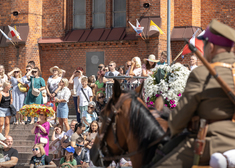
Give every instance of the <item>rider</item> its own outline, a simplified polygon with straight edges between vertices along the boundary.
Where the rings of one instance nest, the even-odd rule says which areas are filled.
[[[172,136],[175,136],[182,132],[188,125],[194,116],[199,116],[199,118],[207,119],[208,129],[204,153],[200,159],[200,165],[209,165],[210,157],[213,153],[217,152],[222,153],[231,149],[235,149],[235,124],[232,120],[234,112],[234,105],[215,79],[209,75],[209,71],[204,66],[200,66],[191,72],[186,85],[185,90],[175,110],[170,114],[168,123],[171,131]],[[204,35],[199,37],[204,41],[204,56],[209,63],[221,62],[224,63],[231,64],[235,63],[235,56],[233,52],[233,48],[235,40],[235,30],[228,26],[213,19],[207,28]],[[162,167],[166,168],[191,167],[193,163],[194,153],[194,148],[195,136],[191,134],[189,135],[172,150],[168,153],[153,166],[155,167],[162,168]],[[235,88],[235,83],[232,72],[230,68],[220,67],[219,66],[215,68],[219,75],[229,86],[233,91]]]

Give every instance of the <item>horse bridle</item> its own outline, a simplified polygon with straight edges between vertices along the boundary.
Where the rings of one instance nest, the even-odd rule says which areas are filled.
[[[118,141],[117,133],[116,120],[116,116],[120,107],[126,99],[131,98],[131,94],[126,93],[123,97],[122,95],[121,101],[120,98],[116,105],[112,104],[114,103],[112,102],[111,109],[110,113],[108,117],[106,117],[107,119],[103,128],[101,131],[101,134],[97,134],[97,138],[98,138],[100,143],[99,146],[98,150],[101,161],[102,166],[104,167],[104,161],[116,161],[121,159],[122,158],[130,157],[135,155],[146,150],[151,147],[157,144],[167,136],[169,132],[167,131],[162,137],[148,145],[148,147],[144,149],[135,151],[135,152],[130,153],[126,153],[129,151],[123,149],[120,145]],[[113,156],[112,152],[110,152],[109,148],[105,140],[105,138],[107,134],[108,129],[111,125],[112,123],[112,131],[114,136],[115,142],[115,143],[119,149],[122,153],[121,155],[117,156]],[[105,151],[105,152],[107,156],[103,156],[102,150]],[[112,101],[112,98],[111,99],[108,101]],[[113,121],[114,119],[114,123]]]

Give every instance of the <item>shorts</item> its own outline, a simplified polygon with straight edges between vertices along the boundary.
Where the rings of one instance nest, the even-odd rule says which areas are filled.
[[[68,118],[69,109],[67,103],[59,103],[57,107],[57,117],[60,118]]]
[[[0,117],[4,117],[11,116],[10,109],[11,108],[4,108],[0,107]]]
[[[87,111],[88,110],[88,106],[79,106],[80,112],[80,119],[82,119],[82,113],[83,111]]]

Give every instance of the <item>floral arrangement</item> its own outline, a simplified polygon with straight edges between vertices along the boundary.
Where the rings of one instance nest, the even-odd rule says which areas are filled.
[[[179,99],[181,96],[183,92],[190,72],[186,67],[179,63],[177,63],[170,66],[166,64],[164,65],[160,65],[155,68],[151,69],[153,71],[153,75],[149,76],[145,81],[144,85],[145,93],[145,101],[149,107],[154,105],[155,99],[161,95],[163,96],[165,102],[165,106],[172,108],[176,107]]]
[[[47,117],[51,117],[53,116],[55,112],[52,108],[53,107],[43,104],[32,104],[30,105],[24,105],[19,111],[19,113],[23,115],[23,116],[34,117],[38,117],[39,113],[41,112],[45,112],[47,115]]]

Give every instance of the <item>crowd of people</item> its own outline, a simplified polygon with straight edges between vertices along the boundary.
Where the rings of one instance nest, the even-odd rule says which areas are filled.
[[[45,81],[42,77],[40,69],[35,66],[35,61],[30,61],[26,67],[26,73],[23,77],[21,69],[16,67],[8,73],[6,73],[3,65],[0,65],[0,131],[1,133],[4,125],[5,137],[8,137],[10,127],[11,115],[11,106],[14,106],[16,110],[16,116],[13,124],[35,124],[30,133],[35,134],[35,144],[33,148],[33,156],[30,162],[30,166],[47,164],[53,166],[55,165],[53,160],[60,160],[61,167],[68,165],[71,167],[75,165],[84,165],[88,166],[92,164],[89,159],[89,149],[91,148],[99,127],[99,116],[101,111],[105,106],[107,100],[105,96],[107,92],[106,83],[113,83],[113,79],[108,77],[120,76],[139,77],[146,77],[152,74],[151,69],[159,65],[164,65],[167,58],[167,54],[164,50],[161,54],[160,60],[156,60],[156,56],[152,54],[141,62],[140,57],[135,57],[128,61],[122,66],[116,68],[116,64],[113,60],[106,66],[103,64],[98,65],[98,70],[96,75],[92,75],[88,77],[84,75],[84,69],[81,67],[77,67],[69,79],[64,78],[66,71],[61,69],[57,66],[54,66],[49,69],[52,75]],[[53,117],[48,117],[46,112],[40,112],[38,118],[23,116],[18,112],[24,105],[37,104],[49,104],[53,104],[53,108],[56,112]],[[68,119],[69,110],[68,103],[71,96],[73,97],[74,105],[76,111],[77,119],[72,121],[69,126]],[[134,84],[142,81],[135,78],[126,78],[123,82]],[[52,143],[50,145],[48,136],[51,127],[55,127],[51,139]],[[194,68],[196,64],[195,57],[191,57],[191,67]],[[48,156],[50,150],[53,154],[52,160]],[[123,159],[124,164],[131,164]],[[69,85],[72,85],[72,90],[69,89]]]

